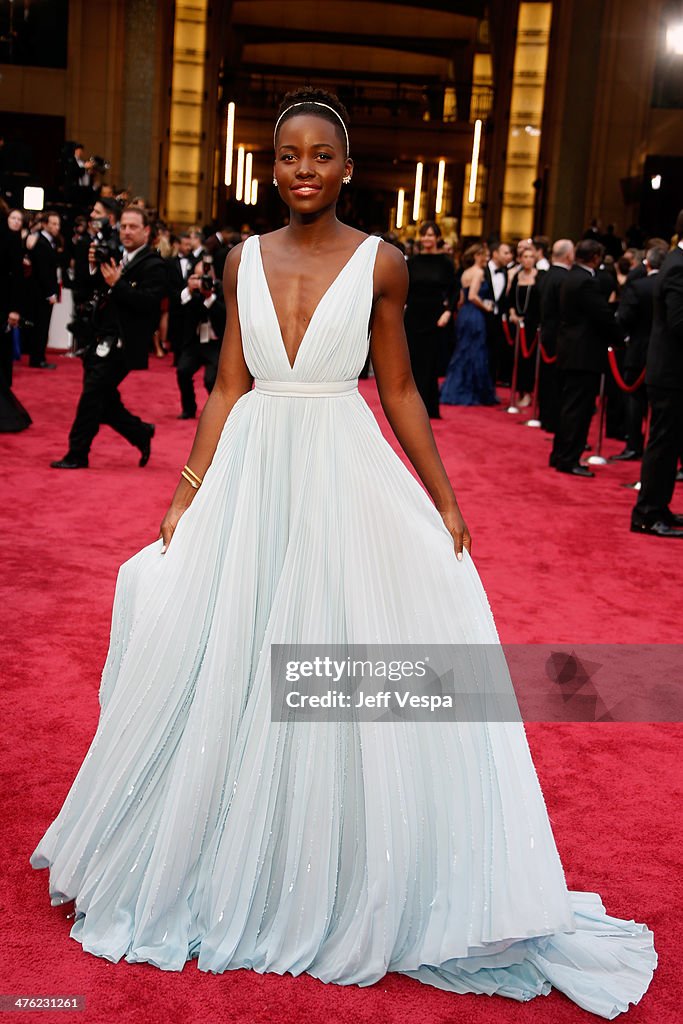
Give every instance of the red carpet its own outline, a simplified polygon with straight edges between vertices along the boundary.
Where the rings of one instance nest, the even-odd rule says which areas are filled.
[[[393,974],[369,989],[326,986],[307,976],[260,976],[247,970],[207,976],[190,963],[182,973],[165,973],[147,964],[111,963],[87,954],[70,937],[66,909],[49,907],[46,872],[30,869],[28,857],[61,805],[96,728],[99,676],[105,655],[116,571],[127,557],[158,536],[158,527],[190,448],[194,425],[176,420],[178,398],[169,360],[125,381],[123,394],[131,409],[158,424],[150,464],[139,470],[135,451],[105,427],[95,442],[89,472],[56,472],[47,463],[63,455],[80,384],[80,363],[60,356],[56,372],[16,369],[15,390],[35,420],[22,435],[0,435],[3,480],[2,677],[7,710],[3,760],[4,876],[2,911],[5,957],[2,994],[86,997],[86,1010],[77,1021],[146,1024],[151,1021],[215,1022],[416,1022],[420,1024],[566,1022],[597,1020],[556,992],[523,1005],[500,997],[453,996]],[[502,409],[445,409],[443,421],[434,423],[436,439],[475,541],[473,550],[503,641],[590,643],[678,642],[680,634],[680,587],[683,546],[627,532],[633,492],[620,487],[639,473],[629,464],[602,469],[595,480],[573,479],[547,469],[549,442],[541,431],[524,428]],[[529,724],[527,731],[570,888],[600,892],[609,914],[645,922],[654,930],[660,964],[643,1002],[622,1019],[630,1024],[671,1024],[680,1019],[676,943],[681,930],[673,908],[682,906],[676,804],[680,809],[680,727],[676,724]],[[373,382],[362,382],[363,393],[377,413],[377,394]],[[44,1024],[69,1019],[65,1013],[43,1012]],[[674,509],[683,511],[682,486]],[[607,441],[609,454],[621,445]]]

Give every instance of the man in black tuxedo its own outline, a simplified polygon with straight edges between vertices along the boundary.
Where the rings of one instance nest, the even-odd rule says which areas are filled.
[[[617,313],[617,321],[628,338],[623,361],[624,383],[632,386],[639,378],[646,365],[648,344],[652,327],[654,286],[656,277],[667,254],[667,250],[654,247],[646,252],[646,274],[627,282],[622,292]],[[647,394],[645,385],[641,384],[637,391],[624,395],[626,441],[624,450],[609,461],[634,461],[642,458],[644,441],[643,422],[647,414]]]
[[[191,297],[187,285],[188,279],[204,253],[200,233],[194,229],[179,235],[178,253],[167,260],[169,306],[168,329],[167,335],[174,357],[173,365],[177,367],[178,357],[183,344],[185,316],[185,308]]]
[[[211,392],[216,380],[221,343],[226,324],[226,308],[221,284],[214,275],[212,264],[199,262],[188,279],[187,286],[191,296],[190,302],[185,305],[184,335],[177,366],[177,378],[181,397],[182,409],[179,419],[195,419],[197,408],[193,377],[200,367],[204,366],[204,383],[207,393]]]
[[[489,368],[491,379],[494,383],[498,380],[505,382],[511,380],[512,350],[505,340],[502,319],[507,310],[506,302],[508,279],[508,266],[512,260],[512,250],[508,243],[498,241],[493,244],[490,257],[484,270],[484,276],[494,302],[493,311],[486,315]]]
[[[64,469],[87,468],[90,448],[101,424],[108,424],[140,451],[139,466],[146,465],[150,456],[154,425],[143,421],[124,407],[118,388],[130,370],[147,368],[150,345],[159,320],[161,301],[167,289],[167,271],[162,257],[148,246],[150,229],[146,212],[139,207],[129,207],[121,215],[119,232],[124,254],[121,265],[112,259],[97,268],[96,275],[101,278],[95,315],[95,340],[85,353],[83,389],[69,437],[69,450],[63,458],[51,463],[53,468]],[[91,245],[91,266],[96,266],[96,244]]]
[[[33,368],[55,369],[57,365],[46,361],[45,356],[53,305],[57,302],[59,289],[58,278],[59,257],[57,250],[57,242],[61,228],[61,219],[57,213],[50,211],[44,214],[36,243],[30,251],[30,259],[32,271],[28,287],[28,303],[33,326],[30,331],[28,344],[29,352],[29,366]]]
[[[570,239],[558,239],[553,245],[551,255],[551,265],[545,274],[539,276],[539,292],[541,307],[541,341],[545,354],[554,361],[557,351],[557,339],[560,323],[560,301],[561,289],[574,262],[575,246]],[[546,363],[542,357],[539,370],[539,412],[542,429],[555,434],[559,417],[560,399],[556,362]]]
[[[646,385],[651,414],[648,442],[643,456],[640,491],[631,517],[631,530],[661,537],[683,538],[683,515],[672,513],[670,506],[674,491],[678,461],[683,449],[683,240],[668,254],[655,280],[653,298],[653,324],[648,347],[646,373]],[[679,239],[683,239],[683,210],[675,226]]]
[[[580,241],[576,249],[575,262],[562,285],[560,295],[560,324],[557,339],[557,366],[560,384],[560,413],[549,463],[558,471],[582,477],[593,477],[594,473],[578,461],[585,448],[601,377],[606,367],[607,346],[621,343],[622,336],[607,302],[596,283],[596,273],[605,252],[599,243],[589,239]]]

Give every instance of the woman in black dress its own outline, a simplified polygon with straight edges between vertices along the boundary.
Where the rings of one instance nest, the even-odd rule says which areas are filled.
[[[404,315],[404,322],[414,379],[430,418],[440,418],[438,378],[444,337],[443,331],[451,321],[456,299],[456,282],[454,266],[450,257],[438,251],[438,239],[442,236],[439,227],[433,221],[425,221],[420,227],[420,253],[408,259],[409,288]]]
[[[0,433],[18,432],[27,428],[32,422],[29,414],[13,393],[12,386],[14,356],[13,333],[20,320],[21,292],[23,281],[22,248],[21,229],[23,222],[21,211],[11,210],[0,199]]]
[[[540,321],[540,304],[538,284],[539,277],[543,272],[536,268],[536,253],[530,245],[524,248],[519,255],[520,265],[514,272],[508,287],[508,304],[510,321],[519,330],[520,321],[524,321],[527,350],[532,347]],[[535,351],[525,357],[520,347],[517,381],[517,405],[521,408],[530,405],[534,383]]]

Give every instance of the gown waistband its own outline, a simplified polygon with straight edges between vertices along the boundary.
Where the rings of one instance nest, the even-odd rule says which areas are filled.
[[[333,397],[358,392],[358,379],[347,380],[312,382],[280,381],[259,379],[254,378],[254,389],[264,394],[280,396]]]

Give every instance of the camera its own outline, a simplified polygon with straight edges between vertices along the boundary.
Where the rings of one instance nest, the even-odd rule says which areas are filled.
[[[118,238],[108,219],[109,218],[99,218],[96,222],[98,225],[98,230],[95,237],[96,246],[94,254],[95,264],[101,266],[107,263],[111,260],[118,262],[120,255],[120,250]]]
[[[206,254],[202,258],[202,265],[201,286],[204,291],[216,291],[216,280],[212,272],[212,267],[213,261],[212,257]]]
[[[100,155],[93,155],[88,159],[92,166],[92,170],[97,173],[104,175],[110,168],[111,164]]]

